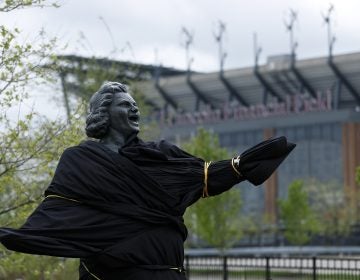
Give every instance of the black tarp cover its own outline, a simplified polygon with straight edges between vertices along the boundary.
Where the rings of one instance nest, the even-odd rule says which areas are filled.
[[[66,149],[59,162],[54,177],[45,194],[45,198],[20,229],[0,228],[0,242],[9,249],[25,253],[67,257],[81,258],[100,279],[120,279],[119,268],[124,274],[121,279],[184,279],[183,274],[161,268],[174,267],[183,267],[183,242],[186,238],[187,233],[182,216],[187,207],[198,200],[201,196],[204,184],[204,161],[188,154],[177,147],[165,141],[155,142],[146,142],[136,139],[116,153],[100,143],[88,140],[77,146]],[[241,180],[232,169],[230,159],[212,163],[209,169],[209,195],[218,194],[230,188]]]

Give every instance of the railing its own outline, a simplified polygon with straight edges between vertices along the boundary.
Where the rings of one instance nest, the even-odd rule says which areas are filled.
[[[185,269],[189,280],[234,280],[238,279],[255,280],[285,280],[289,279],[294,280],[351,280],[360,279],[360,259],[352,258],[340,258],[335,257],[331,258],[325,257],[294,258],[270,257],[245,257],[223,256],[219,257],[207,256],[186,256],[185,261]]]

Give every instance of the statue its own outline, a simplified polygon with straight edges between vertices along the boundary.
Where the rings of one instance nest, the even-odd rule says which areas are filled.
[[[54,176],[45,193],[45,198],[20,229],[0,228],[0,242],[9,249],[25,253],[76,258],[80,259],[80,279],[159,279],[176,280],[185,279],[183,266],[184,256],[183,243],[188,235],[182,217],[187,207],[194,203],[200,198],[220,194],[243,180],[247,180],[256,185],[263,183],[273,172],[295,146],[283,137],[267,140],[246,151],[236,158],[214,162],[206,162],[183,151],[176,146],[164,140],[157,142],[144,142],[138,138],[140,113],[137,104],[123,84],[115,82],[107,82],[94,94],[90,101],[90,112],[86,121],[86,132],[88,136],[99,141],[87,140],[77,146],[66,149],[60,159]]]

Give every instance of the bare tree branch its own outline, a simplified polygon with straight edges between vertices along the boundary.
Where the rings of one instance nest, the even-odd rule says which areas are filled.
[[[5,209],[1,211],[0,212],[0,216],[10,212],[11,211],[16,210],[27,205],[37,202],[42,196],[43,195],[39,196],[33,199],[29,199],[23,202],[13,206]]]

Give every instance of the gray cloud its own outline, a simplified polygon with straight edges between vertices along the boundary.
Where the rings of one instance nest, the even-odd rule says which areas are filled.
[[[180,30],[183,25],[194,31],[195,35],[191,53],[195,57],[194,68],[201,71],[215,71],[218,67],[217,48],[212,33],[216,21],[220,19],[227,24],[227,32],[224,43],[228,56],[226,69],[253,65],[253,52],[252,39],[253,33],[257,32],[263,51],[260,62],[265,62],[267,56],[285,53],[289,51],[288,37],[283,22],[289,8],[297,10],[300,18],[295,26],[295,37],[299,43],[298,56],[303,58],[327,55],[326,38],[326,29],[322,22],[321,13],[327,9],[329,2],[324,0],[312,1],[280,0],[266,1],[254,0],[250,1],[238,0],[175,0],[171,1],[163,0],[124,0],[120,1],[100,0],[92,1],[64,1],[60,8],[30,9],[2,15],[0,23],[12,26],[17,25],[29,36],[42,27],[52,34],[60,37],[63,42],[69,42],[67,52],[85,55],[110,56],[113,49],[113,44],[106,27],[98,17],[103,17],[110,29],[117,48],[122,49],[128,41],[132,44],[136,62],[153,63],[155,59],[154,51],[157,47],[160,60],[164,65],[185,68],[185,57],[184,50],[180,43]],[[356,13],[360,10],[360,2],[356,0],[337,0],[331,2],[335,5],[334,30],[338,38],[335,48],[335,53],[354,52],[360,50],[360,20]],[[112,56],[117,59],[133,60],[131,53],[127,49],[123,53],[119,52]],[[79,32],[84,33],[88,41],[78,44]]]

